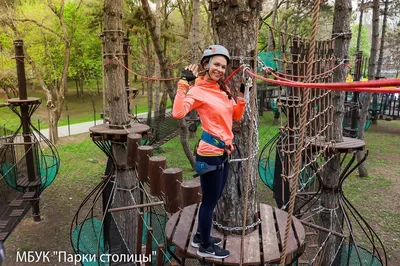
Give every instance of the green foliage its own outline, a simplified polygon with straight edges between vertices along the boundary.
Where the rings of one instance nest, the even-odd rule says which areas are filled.
[[[86,7],[79,9],[75,15],[75,33],[71,51],[71,60],[68,77],[75,79],[84,80],[86,81],[92,78],[101,77],[102,66],[101,49],[101,41],[96,31],[93,27],[93,22],[96,18],[96,14],[91,8]],[[70,4],[66,6],[66,16],[70,21],[72,18],[72,11],[77,7]]]
[[[364,56],[369,57],[370,53],[371,46],[370,41],[368,38],[368,32],[365,26],[361,26],[360,43],[360,51],[362,51]],[[353,25],[351,29],[352,33],[352,37],[350,45],[350,56],[355,56],[357,47],[357,41],[358,35],[359,25]]]

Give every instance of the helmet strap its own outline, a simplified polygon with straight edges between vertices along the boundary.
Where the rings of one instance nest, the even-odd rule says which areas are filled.
[[[213,56],[209,57],[209,60],[207,66],[206,65],[205,69],[207,72],[209,71],[211,66],[211,62],[213,57],[211,57]]]

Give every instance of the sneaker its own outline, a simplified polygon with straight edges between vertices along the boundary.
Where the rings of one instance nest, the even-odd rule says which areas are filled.
[[[204,248],[201,244],[197,252],[197,254],[201,257],[209,257],[219,259],[223,259],[229,256],[230,252],[229,251],[219,247],[220,246],[215,245],[211,245],[207,248]]]
[[[197,248],[199,247],[201,243],[200,236],[198,234],[194,234],[196,235],[194,236],[192,241],[191,244],[192,247]],[[221,244],[222,240],[220,238],[214,237],[211,236],[210,239],[210,243],[215,245],[217,245]]]

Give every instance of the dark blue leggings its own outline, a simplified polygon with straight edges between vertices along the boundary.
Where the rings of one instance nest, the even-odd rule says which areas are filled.
[[[202,191],[202,203],[199,210],[198,222],[198,226],[197,233],[200,233],[201,242],[204,247],[208,247],[210,244],[210,236],[212,225],[213,212],[216,206],[218,201],[221,196],[227,180],[229,171],[229,163],[226,161],[223,169],[212,171],[200,176],[200,179]],[[220,165],[223,163],[225,156],[204,156],[196,155],[196,161],[206,162],[209,165]]]

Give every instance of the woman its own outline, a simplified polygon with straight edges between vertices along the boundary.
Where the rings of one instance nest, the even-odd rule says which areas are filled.
[[[229,251],[219,247],[221,239],[210,236],[212,225],[213,212],[221,195],[227,180],[229,169],[228,155],[233,151],[232,141],[233,137],[232,128],[233,120],[239,121],[242,117],[245,109],[245,100],[239,96],[235,101],[224,81],[225,72],[230,60],[229,54],[226,48],[220,45],[211,45],[204,52],[201,61],[201,65],[205,70],[205,74],[197,78],[198,65],[190,65],[183,70],[181,79],[178,83],[178,90],[174,102],[172,116],[177,119],[182,119],[193,109],[197,109],[202,125],[203,133],[197,149],[196,160],[196,171],[200,178],[202,193],[202,202],[199,212],[198,228],[191,244],[194,247],[199,247],[197,254],[202,257],[225,258],[229,255]],[[195,80],[194,86],[189,89],[189,82]]]

